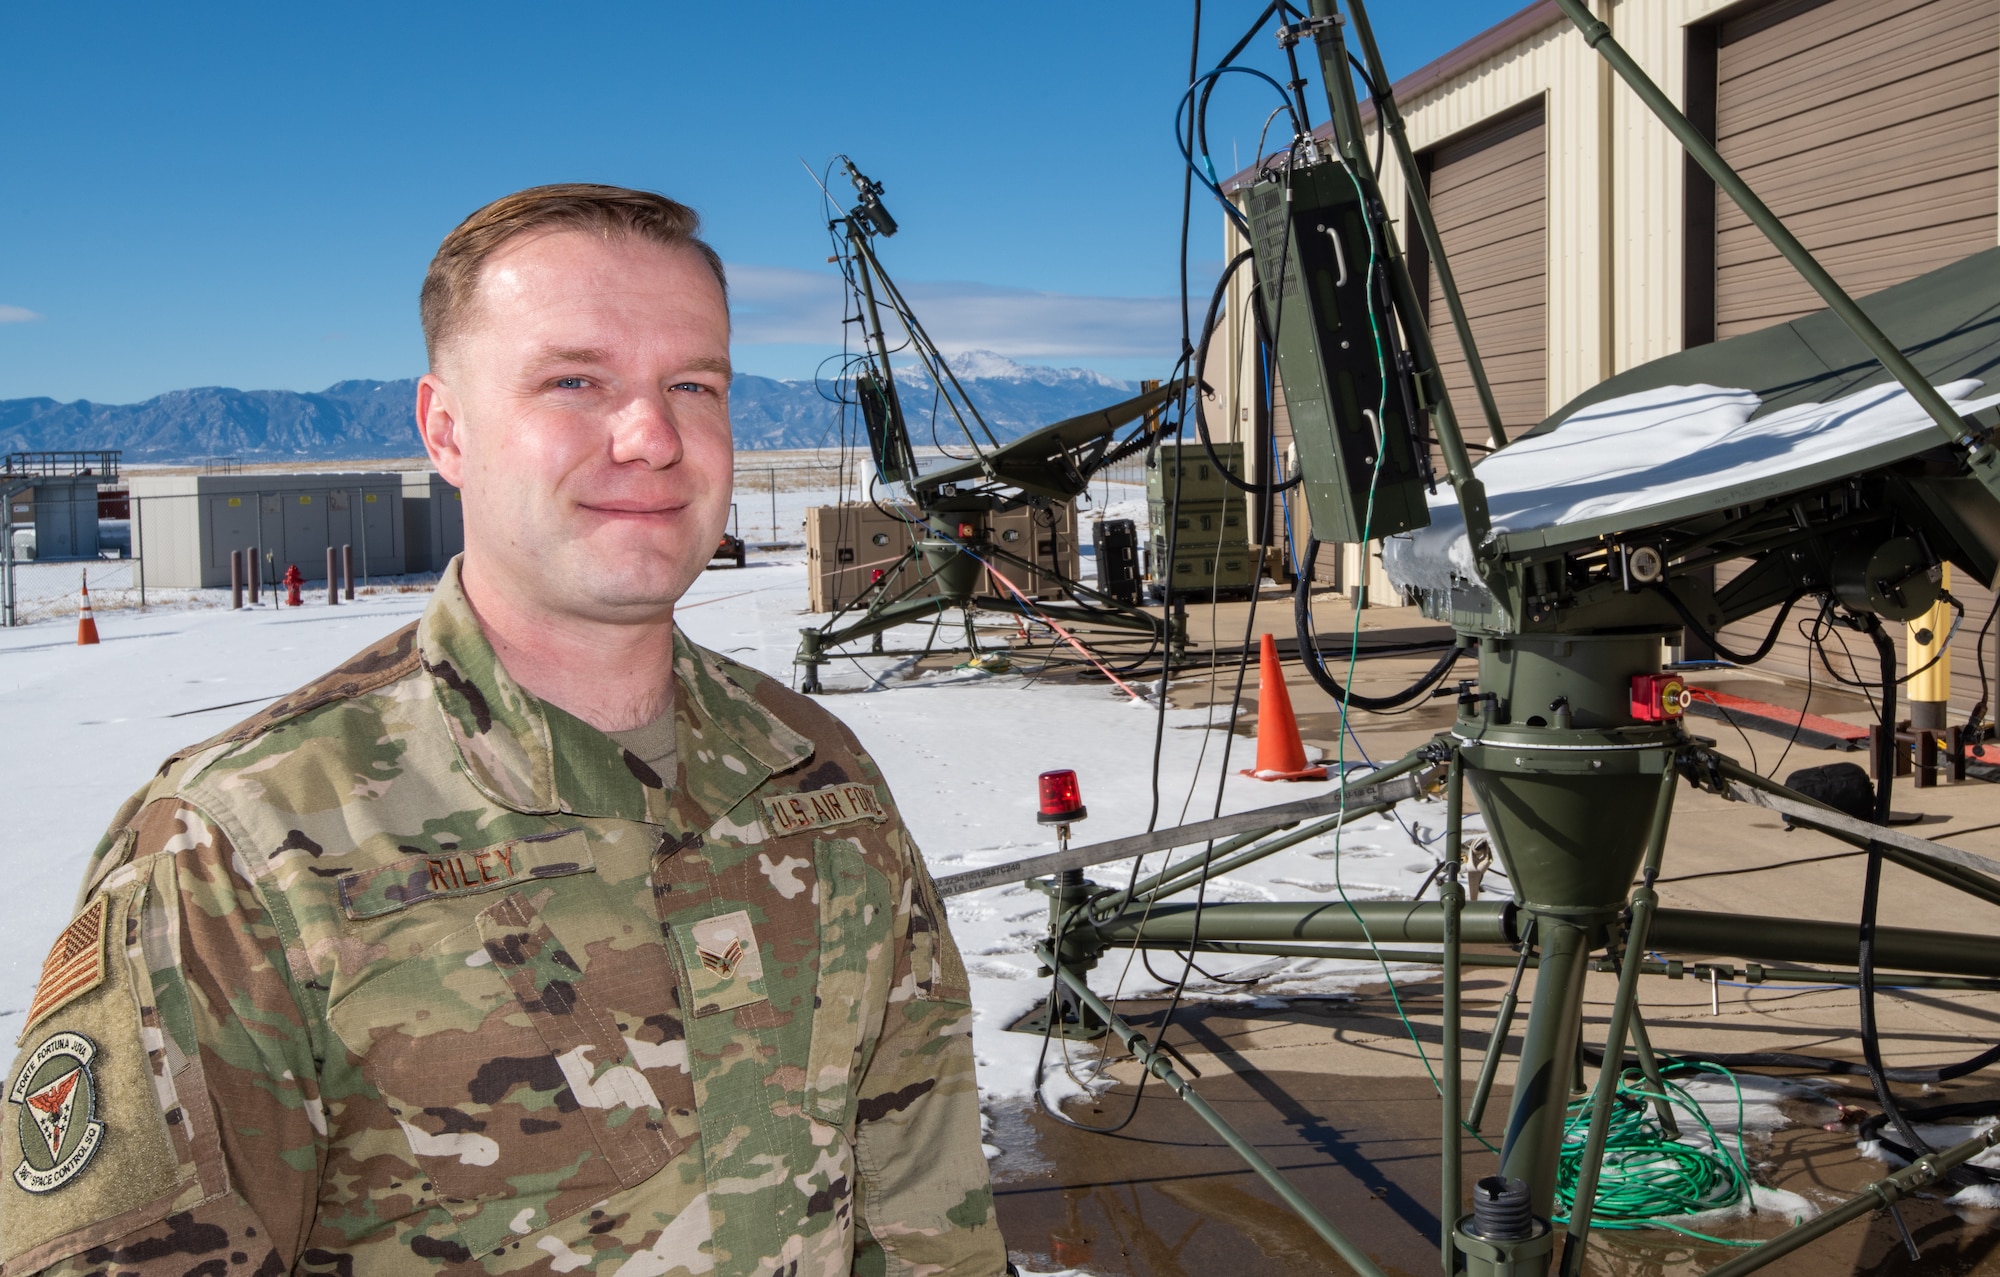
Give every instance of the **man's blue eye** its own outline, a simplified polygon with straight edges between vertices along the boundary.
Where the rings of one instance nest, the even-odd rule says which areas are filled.
[[[587,384],[585,379],[580,377],[564,377],[557,380],[555,384],[560,388],[571,389],[581,389]]]

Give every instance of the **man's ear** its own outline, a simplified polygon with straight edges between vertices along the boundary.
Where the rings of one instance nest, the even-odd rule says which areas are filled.
[[[447,483],[462,489],[465,461],[461,447],[462,420],[456,397],[438,375],[431,371],[418,381],[415,408],[416,424],[428,455]]]

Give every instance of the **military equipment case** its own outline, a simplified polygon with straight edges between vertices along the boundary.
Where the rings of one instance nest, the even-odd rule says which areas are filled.
[[[1053,600],[1068,597],[1058,582],[1056,573],[1075,581],[1080,569],[1076,512],[1073,503],[1053,507],[1054,523],[1052,528],[1029,508],[989,516],[992,539],[1005,551],[1036,565],[1031,573],[1012,565],[998,564],[1015,586],[1032,598]]]
[[[1148,560],[1152,578],[1148,593],[1157,601],[1177,595],[1197,601],[1217,592],[1223,597],[1245,596],[1255,585],[1257,558],[1245,543],[1218,550],[1183,550],[1178,544],[1171,564],[1167,563],[1165,537],[1156,535],[1149,548]]]
[[[1178,500],[1184,509],[1192,505],[1230,501],[1241,502],[1245,494],[1227,482],[1208,458],[1207,450],[1198,444],[1162,444],[1151,457],[1146,470],[1147,495],[1149,503],[1156,506]],[[1218,442],[1213,445],[1216,458],[1239,478],[1249,479],[1244,472],[1244,446],[1239,442]]]
[[[913,507],[860,502],[809,508],[806,521],[809,574],[809,610],[816,613],[838,612],[868,588],[876,571],[894,572],[884,586],[894,596],[918,583],[924,571],[917,560],[895,567],[916,536],[912,523],[921,521]],[[1074,580],[1079,569],[1075,509],[1067,504],[1057,508],[1054,530],[1038,521],[1029,509],[979,516],[994,545],[1036,565],[1035,571],[999,564],[1014,586],[1033,599],[1065,598],[1054,570]],[[906,597],[923,598],[937,594],[935,586],[926,582]],[[986,581],[979,590],[982,594],[1003,592]],[[908,518],[895,516],[899,508]]]
[[[1149,536],[1146,559],[1154,596],[1165,597],[1168,592],[1199,597],[1218,590],[1234,595],[1248,590],[1256,580],[1257,557],[1248,547],[1245,493],[1226,482],[1200,444],[1169,445],[1160,446],[1147,469]],[[1234,474],[1243,477],[1244,446],[1240,443],[1214,443],[1216,458]],[[1172,528],[1172,563],[1168,563],[1170,523]]]
[[[1136,527],[1131,519],[1101,519],[1092,527],[1099,591],[1124,603],[1136,605],[1140,602],[1141,578]]]
[[[1300,485],[1320,540],[1353,544],[1428,525],[1427,486],[1407,405],[1419,402],[1408,374],[1398,371],[1392,344],[1396,320],[1370,276],[1387,268],[1381,241],[1369,223],[1381,216],[1379,193],[1337,161],[1325,161],[1252,186],[1247,201],[1257,273],[1274,335],[1280,376],[1305,482]],[[1379,475],[1375,472],[1378,437],[1383,449]]]
[[[861,502],[809,508],[806,519],[806,536],[809,568],[809,609],[816,613],[835,612],[853,602],[871,583],[874,571],[890,571],[913,542],[909,523],[891,513],[898,507]],[[915,583],[920,569],[906,562],[889,583],[892,593]],[[914,597],[924,597],[936,591],[927,588]],[[910,519],[916,519],[914,510],[907,511]]]

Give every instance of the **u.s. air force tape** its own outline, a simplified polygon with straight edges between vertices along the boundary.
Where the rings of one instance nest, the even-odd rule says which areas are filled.
[[[872,785],[846,782],[813,791],[765,797],[760,800],[764,825],[768,835],[778,837],[862,821],[882,822],[888,817]]]

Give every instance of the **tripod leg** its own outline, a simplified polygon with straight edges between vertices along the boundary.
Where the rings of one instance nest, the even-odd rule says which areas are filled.
[[[1507,989],[1497,1009],[1494,1025],[1466,1116],[1466,1124],[1474,1133],[1480,1130],[1484,1113],[1517,1011],[1520,985],[1531,954],[1529,937],[1523,936],[1520,956]]]
[[[1603,1064],[1597,1078],[1588,1133],[1579,1166],[1562,1259],[1562,1272],[1567,1277],[1581,1273],[1612,1109],[1623,1070],[1624,1047],[1637,999],[1637,985],[1651,919],[1658,902],[1653,883],[1657,878],[1678,777],[1677,769],[1670,765],[1664,769],[1641,873],[1641,883],[1632,896],[1630,928],[1626,937],[1617,994],[1612,1013]]]
[[[1643,1017],[1638,1008],[1634,1006],[1631,1025],[1633,1044],[1648,1085],[1657,1097],[1653,1102],[1656,1116],[1666,1137],[1670,1139],[1678,1139],[1680,1133],[1671,1105],[1667,1099],[1656,1056],[1652,1048]]]
[[[1442,1060],[1442,1155],[1441,1170],[1440,1255],[1443,1272],[1449,1277],[1457,1270],[1453,1233],[1461,1211],[1462,1137],[1459,1114],[1462,1097],[1460,1024],[1461,1008],[1460,919],[1464,893],[1458,878],[1462,839],[1463,789],[1462,763],[1456,753],[1452,755],[1446,783],[1447,818],[1441,892],[1444,923],[1443,943]]]
[[[1582,1000],[1590,940],[1588,929],[1546,914],[1536,922],[1540,957],[1535,987],[1517,1069],[1517,1080],[1501,1156],[1500,1175],[1525,1181],[1532,1189],[1531,1210],[1545,1220],[1553,1215],[1558,1161],[1580,1028]]]

